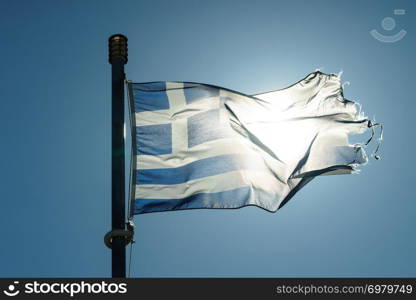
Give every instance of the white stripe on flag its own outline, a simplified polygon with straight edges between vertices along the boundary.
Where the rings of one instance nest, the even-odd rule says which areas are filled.
[[[136,126],[150,125],[154,125],[170,123],[178,119],[186,119],[198,113],[220,108],[220,102],[219,98],[210,98],[210,101],[199,101],[182,106],[175,105],[174,109],[164,110],[148,111],[136,112],[135,114]]]

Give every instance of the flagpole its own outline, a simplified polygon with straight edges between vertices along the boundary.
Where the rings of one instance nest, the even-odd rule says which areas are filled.
[[[109,62],[112,68],[112,233],[119,233],[125,231],[125,149],[124,114],[124,82],[125,78],[124,67],[128,60],[127,37],[120,34],[116,34],[109,37]],[[112,263],[112,277],[122,278],[126,277],[126,237],[121,234],[113,234],[111,237]]]

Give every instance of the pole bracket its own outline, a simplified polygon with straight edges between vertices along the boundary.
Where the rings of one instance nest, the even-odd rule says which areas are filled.
[[[130,243],[134,243],[133,236],[134,238],[134,226],[132,222],[128,220],[127,225],[128,230],[113,230],[106,233],[104,237],[104,243],[108,248],[112,249],[112,239],[115,237],[124,237],[125,241],[125,245],[127,245]]]

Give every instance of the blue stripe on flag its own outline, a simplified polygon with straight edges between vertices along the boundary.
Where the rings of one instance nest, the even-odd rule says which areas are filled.
[[[193,147],[200,144],[213,140],[224,138],[230,136],[228,124],[220,124],[220,109],[215,109],[199,113],[188,118],[187,124],[188,130],[188,147]]]
[[[137,89],[145,91],[157,91],[166,90],[166,82],[162,81],[158,81],[160,82],[156,82],[138,83],[133,83],[133,89]]]
[[[153,125],[137,126],[136,129],[137,153],[147,155],[153,155],[168,154],[172,153],[172,129],[171,124],[161,124],[159,125]]]
[[[168,97],[166,91],[166,86],[165,82],[155,82],[157,83],[139,84],[134,84],[132,89],[133,93],[134,107],[135,112],[150,111],[169,109],[169,104]]]
[[[203,208],[238,208],[248,204],[251,196],[251,188],[247,186],[245,187],[238,188],[231,190],[213,193],[203,193],[195,194],[185,198],[175,199],[135,199],[134,208],[134,214],[138,214],[142,213],[184,209]]]
[[[184,91],[185,99],[187,104],[200,100],[205,99],[211,97],[218,97],[219,95],[219,89],[213,87],[197,84],[188,83],[184,83]]]
[[[191,180],[216,175],[233,171],[244,168],[244,158],[240,155],[220,155],[199,160],[180,167],[174,168],[146,169],[136,169],[136,184],[143,184],[166,185],[184,183]]]

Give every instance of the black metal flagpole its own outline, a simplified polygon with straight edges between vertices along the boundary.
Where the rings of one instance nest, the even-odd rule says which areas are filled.
[[[109,37],[109,62],[112,67],[112,230],[109,234],[112,252],[112,277],[122,278],[126,277],[126,247],[127,235],[125,234],[125,146],[124,111],[124,82],[125,78],[124,67],[128,59],[127,39],[124,35],[116,34]]]

